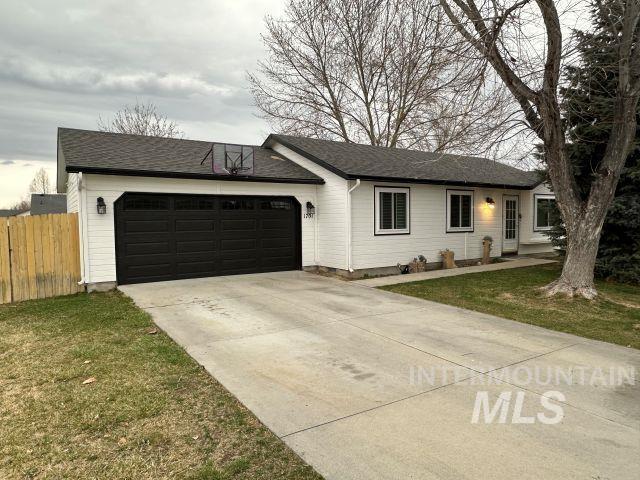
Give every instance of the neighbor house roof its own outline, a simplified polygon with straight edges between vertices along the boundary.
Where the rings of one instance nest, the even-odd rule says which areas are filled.
[[[272,134],[264,141],[263,146],[270,146],[277,142],[344,178],[365,180],[439,184],[500,187],[520,189],[530,189],[541,182],[537,172],[524,171],[493,160],[478,157],[448,154],[434,153],[396,148],[392,148],[284,135]]]
[[[211,160],[204,160],[212,146],[212,142],[102,132],[62,128],[58,128],[59,165],[63,161],[65,171],[108,174],[156,176],[167,177],[280,182],[289,183],[324,183],[321,178],[271,149],[258,146],[254,147],[254,170],[252,175],[225,175],[213,174]]]
[[[36,215],[47,214],[66,213],[67,211],[67,202],[65,194],[31,194],[31,204],[30,215]]]
[[[17,215],[22,212],[17,210],[9,209],[0,209],[0,217],[8,217]]]

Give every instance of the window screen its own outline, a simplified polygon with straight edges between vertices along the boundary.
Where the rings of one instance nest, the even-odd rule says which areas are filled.
[[[448,192],[448,207],[449,213],[447,221],[448,221],[448,230],[469,231],[473,230],[473,192]]]
[[[547,229],[551,228],[554,222],[556,209],[555,199],[551,198],[536,198],[536,216],[535,224],[537,229]]]
[[[398,188],[388,188],[376,187],[376,233],[380,234],[389,233],[408,233],[409,227],[409,190]]]

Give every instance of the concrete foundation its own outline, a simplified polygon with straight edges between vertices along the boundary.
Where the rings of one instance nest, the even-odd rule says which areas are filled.
[[[356,279],[371,278],[401,274],[397,266],[391,266],[354,270],[352,273],[346,270],[322,266],[309,266],[302,269],[305,271],[339,277],[347,279]],[[481,264],[481,258],[474,258],[476,259],[455,260],[456,265],[459,267],[475,266]],[[437,262],[431,262],[426,264],[426,271],[438,270],[442,269],[442,261]]]
[[[106,292],[112,290],[116,290],[117,286],[116,282],[96,282],[94,283],[90,283],[86,284],[86,289],[88,293],[97,292]]]

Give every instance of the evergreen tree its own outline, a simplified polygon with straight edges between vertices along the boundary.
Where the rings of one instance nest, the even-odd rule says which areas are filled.
[[[596,6],[592,8],[593,30],[588,32],[580,31],[574,32],[579,41],[580,63],[565,69],[567,84],[561,91],[568,141],[568,150],[573,166],[575,176],[583,198],[588,196],[593,174],[598,170],[600,162],[604,156],[612,125],[618,73],[615,50],[618,41],[606,24],[615,12],[608,10],[606,18],[602,13],[602,9]],[[600,241],[596,266],[596,276],[625,282],[640,283],[640,148],[638,144],[640,129],[636,129],[636,145],[627,159],[617,187],[615,199],[605,219]],[[565,233],[558,215],[555,227],[550,233],[551,241],[562,250],[564,246]]]

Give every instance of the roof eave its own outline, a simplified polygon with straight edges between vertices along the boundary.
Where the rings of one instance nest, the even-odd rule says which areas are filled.
[[[275,177],[244,176],[236,175],[223,175],[201,174],[181,172],[170,172],[141,170],[123,169],[112,169],[97,167],[91,167],[66,165],[66,173],[80,173],[110,175],[135,176],[161,178],[173,178],[190,179],[209,180],[238,181],[272,183],[305,184],[325,184],[324,180],[320,178],[314,179]]]
[[[434,179],[426,179],[399,177],[388,177],[357,175],[347,175],[347,180],[356,180],[389,183],[403,183],[426,184],[451,186],[468,187],[494,188],[501,189],[529,190],[536,187],[535,186],[525,185],[516,185],[496,183],[474,182]]]

